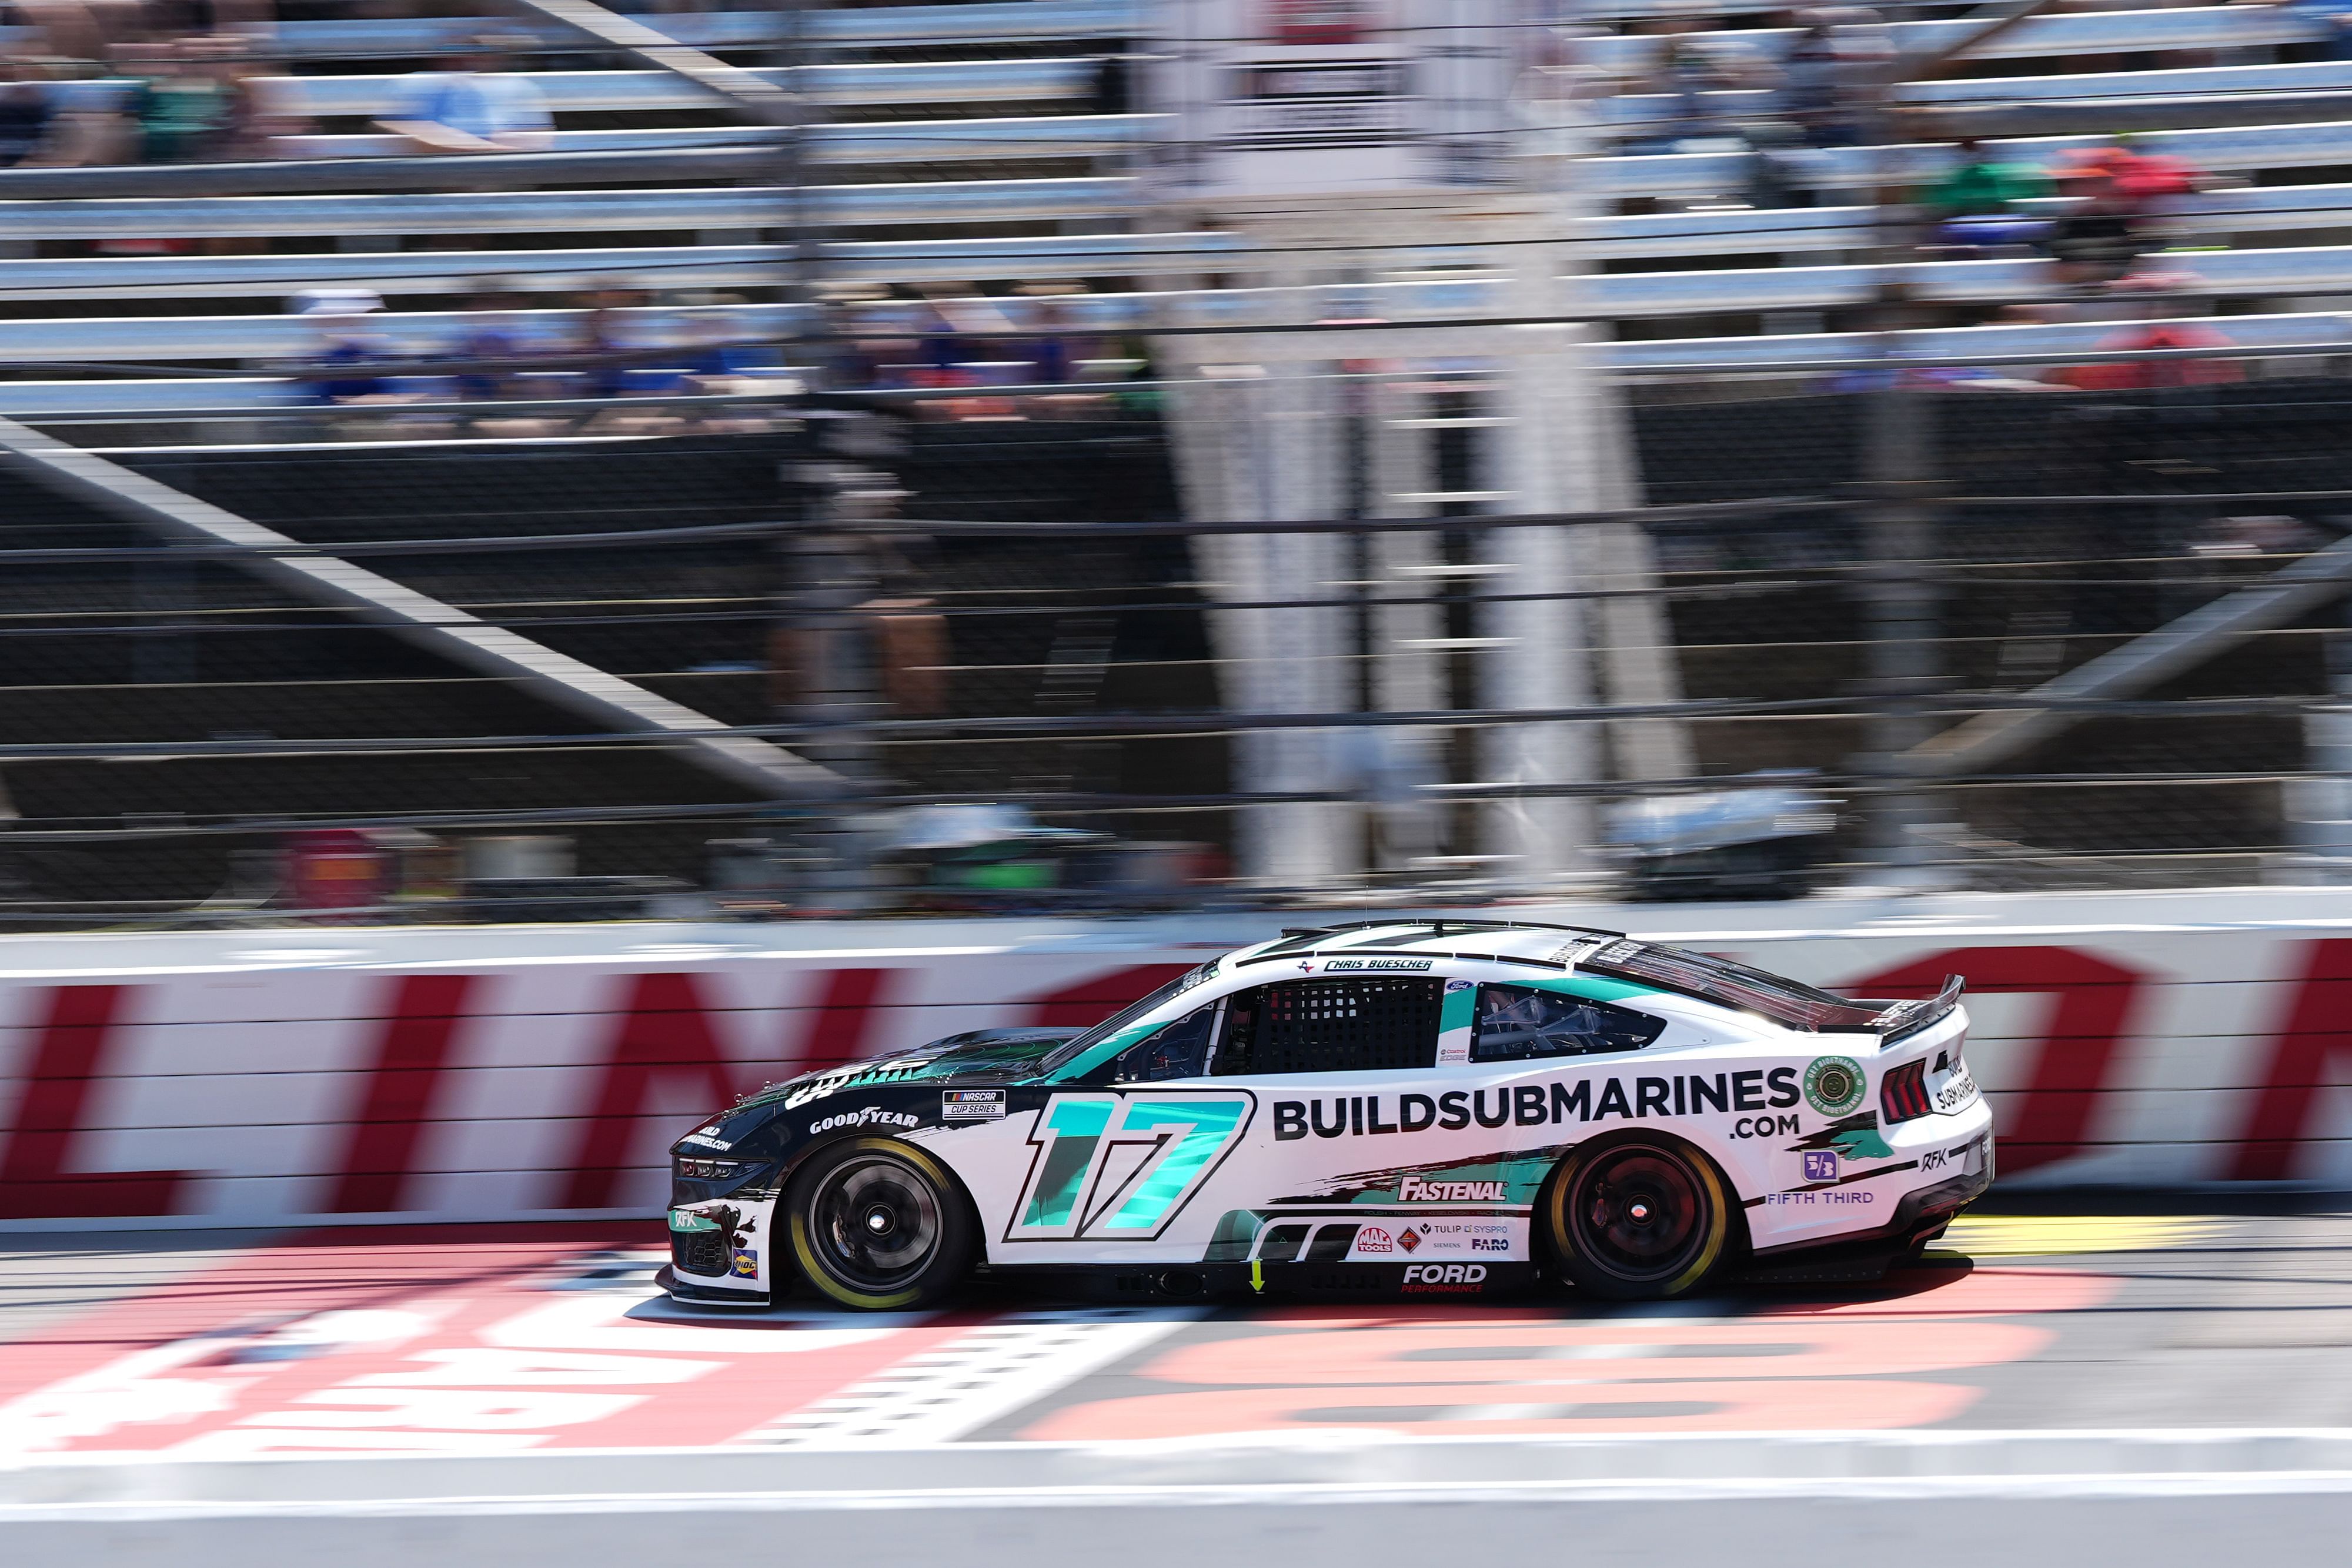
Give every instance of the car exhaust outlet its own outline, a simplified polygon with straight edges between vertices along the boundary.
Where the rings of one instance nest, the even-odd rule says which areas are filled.
[[[1188,1297],[1204,1294],[1207,1281],[1199,1274],[1189,1270],[1169,1270],[1158,1276],[1157,1285],[1160,1293],[1173,1297]]]

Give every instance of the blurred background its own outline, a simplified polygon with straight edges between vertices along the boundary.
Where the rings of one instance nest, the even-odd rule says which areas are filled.
[[[2337,4],[1914,4],[1793,10],[1733,0],[981,0],[903,6],[670,5],[642,12],[548,0],[17,0],[0,31],[0,930],[145,925],[1478,904],[1532,897],[1792,898],[1835,888],[2031,890],[2336,883],[2352,863],[2351,549],[2352,10]]]

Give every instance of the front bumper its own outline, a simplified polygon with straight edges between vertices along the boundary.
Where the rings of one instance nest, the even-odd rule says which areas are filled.
[[[656,1270],[655,1283],[677,1300],[695,1304],[744,1307],[766,1307],[772,1303],[769,1291],[721,1288],[699,1283],[680,1277],[673,1266],[666,1264]]]

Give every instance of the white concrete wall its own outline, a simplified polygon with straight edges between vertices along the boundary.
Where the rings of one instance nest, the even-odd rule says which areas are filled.
[[[827,1061],[908,1047],[961,1029],[1031,1022],[1088,1023],[1183,967],[1309,916],[1296,914],[1102,923],[1022,920],[415,929],[320,926],[267,932],[0,938],[0,1228],[645,1214],[664,1201],[666,1145],[727,1094]],[[1517,908],[1511,916],[1612,925],[1737,956],[1837,988],[1884,991],[1894,975],[1929,988],[1947,970],[1971,978],[1971,1062],[2000,1115],[2004,1179],[2035,1184],[2290,1180],[2352,1186],[2352,893],[2320,888],[2122,895],[1990,895],[1729,906]]]

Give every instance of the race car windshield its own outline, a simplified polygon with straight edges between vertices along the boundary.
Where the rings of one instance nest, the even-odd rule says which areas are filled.
[[[1762,1016],[1785,1026],[1810,1030],[1868,1029],[1884,1009],[1884,1004],[1860,1004],[1804,984],[1720,957],[1620,939],[1577,960],[1579,968],[1642,981]]]
[[[1166,984],[1060,1047],[1040,1064],[1040,1071],[1049,1071],[1066,1063],[1202,980],[1214,972],[1214,960],[1191,970]]]

